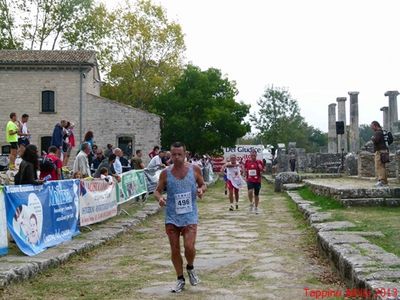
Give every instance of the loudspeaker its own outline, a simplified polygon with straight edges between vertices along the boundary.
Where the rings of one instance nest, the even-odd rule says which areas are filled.
[[[336,124],[336,133],[337,135],[342,134],[344,134],[344,121],[337,121]]]

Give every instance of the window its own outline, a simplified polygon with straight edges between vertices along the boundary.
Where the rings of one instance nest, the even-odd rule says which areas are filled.
[[[124,155],[129,157],[130,158],[133,154],[133,137],[131,136],[119,136],[118,139],[118,148],[120,148],[124,153]],[[128,144],[131,143],[131,147],[129,148],[128,149]]]
[[[10,154],[10,145],[4,145],[2,146],[1,147],[1,152],[3,155],[7,155]]]
[[[48,151],[49,146],[50,148],[51,142],[52,137],[50,136],[44,136],[40,138],[41,142],[41,153],[43,153],[43,151],[47,153]]]
[[[55,95],[54,91],[48,90],[44,91],[42,91],[42,112],[55,112]]]

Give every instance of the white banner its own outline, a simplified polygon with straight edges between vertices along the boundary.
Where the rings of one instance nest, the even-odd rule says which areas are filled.
[[[117,215],[117,203],[116,198],[115,183],[109,183],[104,180],[100,179],[86,181],[81,179],[80,207],[80,226],[88,225],[102,221],[110,218]]]
[[[234,147],[223,148],[224,150],[224,158],[225,162],[229,159],[232,154],[236,155],[238,161],[243,163],[248,159],[250,159],[250,152],[254,149],[257,153],[257,160],[262,160],[263,158],[263,152],[264,146],[262,145],[237,145]]]
[[[3,190],[0,186],[0,255],[4,255],[8,253],[8,247],[7,228],[6,215],[5,206],[5,202]]]

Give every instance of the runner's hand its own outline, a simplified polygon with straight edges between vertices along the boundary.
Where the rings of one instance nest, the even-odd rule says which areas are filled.
[[[158,200],[160,207],[164,207],[166,205],[166,201],[164,197],[162,197],[159,199]]]
[[[197,191],[197,196],[201,199],[204,193],[203,189],[202,188],[198,188]]]

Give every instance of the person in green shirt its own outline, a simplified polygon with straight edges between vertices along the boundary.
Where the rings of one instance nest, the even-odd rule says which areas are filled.
[[[18,147],[18,136],[19,128],[16,122],[17,120],[17,116],[15,112],[11,112],[13,113],[10,113],[10,121],[8,121],[6,128],[6,140],[10,145],[9,165],[9,169],[15,169],[15,163]]]

